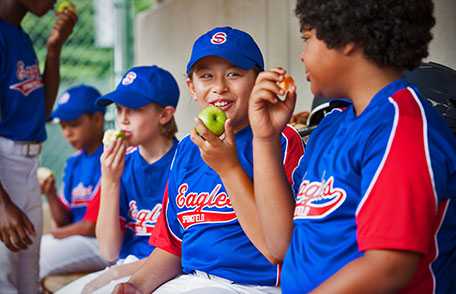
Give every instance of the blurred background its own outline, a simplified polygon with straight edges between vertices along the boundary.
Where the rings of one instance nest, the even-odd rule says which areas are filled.
[[[104,94],[113,89],[124,72],[133,65],[147,65],[156,64],[171,71],[180,85],[181,96],[176,115],[180,138],[192,128],[198,107],[189,96],[185,84],[185,67],[193,42],[197,36],[216,26],[233,26],[249,32],[258,43],[263,52],[267,68],[278,66],[286,68],[295,78],[298,88],[298,102],[296,111],[310,110],[313,97],[304,78],[304,69],[298,58],[302,44],[299,32],[298,23],[293,11],[296,0],[73,0],[77,8],[79,21],[72,36],[64,47],[61,63],[61,84],[59,93],[62,94],[68,87],[83,83],[95,86]],[[456,69],[456,0],[434,0],[437,24],[434,29],[434,39],[431,43],[429,61],[437,62]],[[40,163],[52,169],[57,179],[61,178],[66,158],[75,151],[63,139],[59,126],[55,124],[47,124],[48,139],[45,143]],[[30,33],[40,60],[44,61],[46,40],[55,18],[52,12],[39,21],[29,14],[23,23],[24,30]],[[106,115],[107,127],[113,127],[114,112],[111,108]]]

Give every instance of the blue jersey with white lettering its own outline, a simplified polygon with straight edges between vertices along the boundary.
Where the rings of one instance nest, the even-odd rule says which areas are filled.
[[[129,255],[133,255],[140,259],[146,257],[152,252],[153,248],[148,241],[162,209],[162,202],[170,167],[177,147],[177,140],[174,140],[171,149],[157,161],[151,164],[145,161],[141,155],[138,148],[133,149],[126,155],[124,171],[121,178],[120,199],[120,214],[121,220],[124,230],[124,235],[119,257],[121,259],[125,258]]]
[[[72,223],[78,222],[85,216],[88,204],[94,199],[97,190],[100,183],[101,170],[100,157],[103,151],[103,145],[100,145],[93,154],[88,154],[84,151],[80,151],[68,159],[64,170],[63,183],[63,193],[60,198],[61,202],[71,211],[72,219]]]
[[[402,80],[397,80],[388,85],[375,95],[362,113],[357,117],[352,106],[343,111],[335,110],[328,114],[311,136],[307,146],[306,153],[295,173],[293,190],[296,201],[292,239],[283,264],[282,287],[284,293],[308,293],[353,260],[359,258],[368,250],[400,250],[416,252],[423,256],[413,278],[402,292],[407,293],[449,293],[450,284],[456,275],[456,209],[454,199],[456,195],[456,141],[448,127],[435,110],[418,94],[414,87]]]
[[[28,141],[41,142],[46,139],[45,124],[45,99],[43,83],[40,73],[38,60],[29,37],[21,28],[0,20],[0,136],[16,141]]]
[[[230,201],[230,198],[218,174],[205,163],[201,157],[199,148],[191,141],[190,137],[186,137],[179,144],[170,173],[167,189],[163,201],[164,212],[160,217],[150,241],[153,245],[181,257],[182,268],[184,273],[190,273],[197,270],[212,274],[242,284],[273,286],[278,285],[279,267],[270,263],[251,242],[242,229]],[[289,180],[303,152],[303,143],[295,130],[287,126],[283,132],[281,138],[283,161],[284,169]],[[252,131],[248,126],[235,135],[238,158],[244,170],[251,179],[253,175]]]

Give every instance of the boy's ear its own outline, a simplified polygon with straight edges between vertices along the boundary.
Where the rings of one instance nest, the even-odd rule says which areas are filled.
[[[360,48],[359,47],[359,46],[353,42],[350,42],[348,43],[342,47],[342,53],[347,56],[351,55]]]
[[[175,113],[176,109],[174,107],[170,106],[167,106],[162,109],[160,117],[160,122],[163,126],[164,125],[170,121],[173,117]]]
[[[104,124],[104,113],[100,112],[96,112],[92,114],[92,119],[97,127],[101,126],[102,128]]]
[[[192,97],[195,101],[197,100],[196,95],[195,88],[193,82],[191,78],[187,77],[186,80],[186,84],[189,90]]]

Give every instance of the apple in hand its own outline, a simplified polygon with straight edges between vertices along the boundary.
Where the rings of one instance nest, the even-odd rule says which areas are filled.
[[[124,139],[125,137],[125,135],[123,131],[121,130],[117,130],[109,129],[111,130],[106,130],[103,137],[103,143],[106,147],[112,145],[116,139]]]
[[[213,133],[214,135],[219,136],[223,134],[224,132],[224,125],[227,118],[226,113],[222,110],[212,105],[211,105],[200,111],[199,115],[198,113],[198,118],[203,122],[207,129]]]
[[[53,175],[52,171],[49,168],[45,167],[38,167],[37,172],[37,178],[40,185],[48,178]]]
[[[294,80],[290,75],[286,74],[285,74],[281,82],[278,83],[278,85],[285,93],[291,90],[291,87],[295,84],[294,81]]]
[[[58,13],[62,13],[66,10],[70,10],[76,13],[76,6],[69,0],[61,0],[63,1],[59,1],[56,7],[56,12]]]

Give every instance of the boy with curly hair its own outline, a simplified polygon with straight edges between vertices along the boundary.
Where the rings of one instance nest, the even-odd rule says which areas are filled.
[[[268,247],[276,258],[283,261],[281,284],[284,293],[394,293],[399,291],[409,293],[449,293],[456,275],[454,253],[456,249],[456,202],[451,200],[456,198],[456,141],[443,120],[421,96],[415,87],[400,78],[405,70],[415,68],[428,53],[428,44],[432,38],[431,29],[434,23],[432,0],[323,0],[298,0],[296,8],[305,45],[300,57],[306,68],[306,78],[310,81],[313,94],[331,98],[349,97],[353,105],[329,113],[310,137],[305,154],[293,175],[293,186],[289,186],[281,168],[279,136],[281,131],[290,117],[296,101],[296,91],[292,88],[283,102],[276,97],[284,92],[277,86],[286,72],[282,69],[275,69],[259,74],[250,102],[249,111],[250,123],[253,131],[255,196]]]

